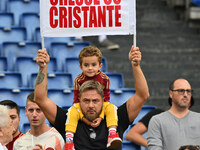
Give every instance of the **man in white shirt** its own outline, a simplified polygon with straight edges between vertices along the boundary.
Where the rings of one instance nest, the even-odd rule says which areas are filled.
[[[14,144],[14,150],[32,150],[33,148],[38,149],[45,149],[60,150],[64,150],[64,140],[62,137],[55,128],[52,128],[48,126],[45,122],[45,116],[38,105],[34,102],[34,93],[32,93],[28,95],[26,104],[25,113],[28,118],[30,125],[30,130],[25,134],[16,140]]]

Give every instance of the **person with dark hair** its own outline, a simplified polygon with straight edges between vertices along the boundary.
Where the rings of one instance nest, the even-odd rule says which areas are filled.
[[[191,98],[189,108],[191,108],[194,104],[195,103],[194,100],[193,96],[191,94]],[[172,90],[174,87],[174,82],[177,80],[175,80],[171,82],[169,86],[169,90]],[[168,102],[168,103],[171,107],[172,105],[172,99],[169,95]]]
[[[200,146],[188,145],[183,145],[185,146],[181,146],[178,150],[200,150],[199,147]]]
[[[131,63],[133,71],[135,82],[135,87],[136,91],[123,105],[119,106],[117,110],[118,120],[118,128],[117,128],[120,138],[123,139],[123,134],[124,132],[137,116],[149,96],[148,86],[145,78],[140,66],[141,57],[141,53],[138,47],[132,47],[129,53],[129,59]],[[62,135],[65,140],[65,123],[67,119],[67,110],[63,109],[56,105],[53,101],[48,98],[47,93],[47,71],[49,60],[49,56],[45,48],[44,50],[39,50],[37,56],[36,60],[40,68],[36,82],[35,89],[35,100],[42,110],[49,121]],[[106,125],[105,118],[96,129],[80,120],[79,119],[76,132],[73,139],[74,145],[76,150],[104,150],[106,149],[108,134],[108,129]],[[92,80],[88,80],[81,85],[79,89],[80,107],[83,114],[87,119],[92,121],[99,117],[99,115],[101,112],[103,104],[103,89],[101,84],[97,81]],[[116,148],[117,150],[122,149],[122,145],[121,147]]]
[[[147,140],[146,138],[142,136],[145,132],[147,132],[149,124],[150,119],[155,115],[159,114],[163,112],[164,112],[164,110],[157,108],[149,112],[139,120],[137,124],[136,124],[127,132],[126,137],[127,140],[132,141],[132,142],[142,146],[147,147]]]
[[[176,150],[181,147],[180,146],[188,144],[189,145],[198,145],[200,142],[200,133],[199,135],[200,127],[200,113],[194,112],[189,110],[189,109],[192,105],[191,99],[193,91],[189,82],[182,78],[180,78],[175,80],[170,84],[169,89],[169,94],[171,106],[169,110],[157,115],[152,117],[149,124],[147,139],[148,143],[148,150]]]
[[[45,117],[43,113],[37,104],[35,103],[34,98],[34,94],[33,92],[27,96],[26,106],[25,109],[25,113],[28,118],[30,125],[30,130],[22,136],[15,141],[14,144],[13,150],[37,150],[35,149],[40,150],[64,150],[64,141],[62,137],[56,129],[48,126],[45,121]]]
[[[10,108],[9,115],[13,123],[14,130],[13,133],[13,140],[6,145],[7,149],[9,150],[13,150],[13,145],[17,138],[18,139],[21,135],[22,137],[23,133],[19,131],[18,126],[19,128],[20,118],[20,109],[19,107],[14,101],[10,100],[4,100],[0,102],[1,105],[4,105],[8,107],[9,110]]]

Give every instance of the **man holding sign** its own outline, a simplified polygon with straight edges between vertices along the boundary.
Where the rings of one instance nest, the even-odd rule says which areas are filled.
[[[141,52],[140,52],[138,47],[132,47],[129,53],[129,59],[132,65],[135,82],[135,87],[136,91],[134,95],[127,100],[127,102],[120,106],[117,111],[118,117],[118,128],[119,136],[123,139],[122,137],[124,132],[137,116],[139,113],[143,105],[149,96],[148,87],[146,80],[142,71],[140,67],[141,56]],[[39,50],[37,56],[36,60],[40,68],[36,82],[35,89],[35,100],[42,110],[46,117],[49,121],[62,135],[65,140],[65,124],[67,117],[67,110],[62,109],[47,97],[47,71],[49,60],[49,56],[46,50],[43,50]],[[106,126],[106,122],[104,118],[97,128],[93,128],[87,125],[81,121],[78,122],[77,130],[74,136],[74,144],[76,150],[81,150],[85,149],[90,150],[99,150],[106,149],[107,140],[108,136],[108,130]],[[80,93],[80,106],[82,110],[85,114],[84,115],[96,116],[96,114],[100,113],[102,108],[103,98],[100,94],[103,90],[97,81],[92,81],[90,80],[81,85],[79,93]],[[93,104],[98,100],[98,105]],[[122,149],[120,147],[116,149]],[[46,63],[46,65],[43,64]]]

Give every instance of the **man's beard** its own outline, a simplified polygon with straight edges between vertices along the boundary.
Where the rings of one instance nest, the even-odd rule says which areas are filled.
[[[184,109],[189,107],[190,103],[188,102],[185,103],[181,101],[182,102],[175,102],[177,101],[173,102],[180,108]],[[187,98],[186,98],[187,100],[189,99]]]
[[[84,116],[87,120],[91,122],[97,118],[98,118],[102,110],[101,108],[100,112],[97,112],[95,111],[95,114],[89,115],[87,112],[90,112],[88,111],[93,110],[93,111],[95,110],[91,109],[90,110],[89,109],[86,113],[82,111]]]

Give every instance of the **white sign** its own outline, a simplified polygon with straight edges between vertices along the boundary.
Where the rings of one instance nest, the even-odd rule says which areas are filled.
[[[40,20],[41,36],[46,37],[70,37],[75,36],[104,35],[115,35],[136,34],[136,15],[135,0],[40,0]]]

